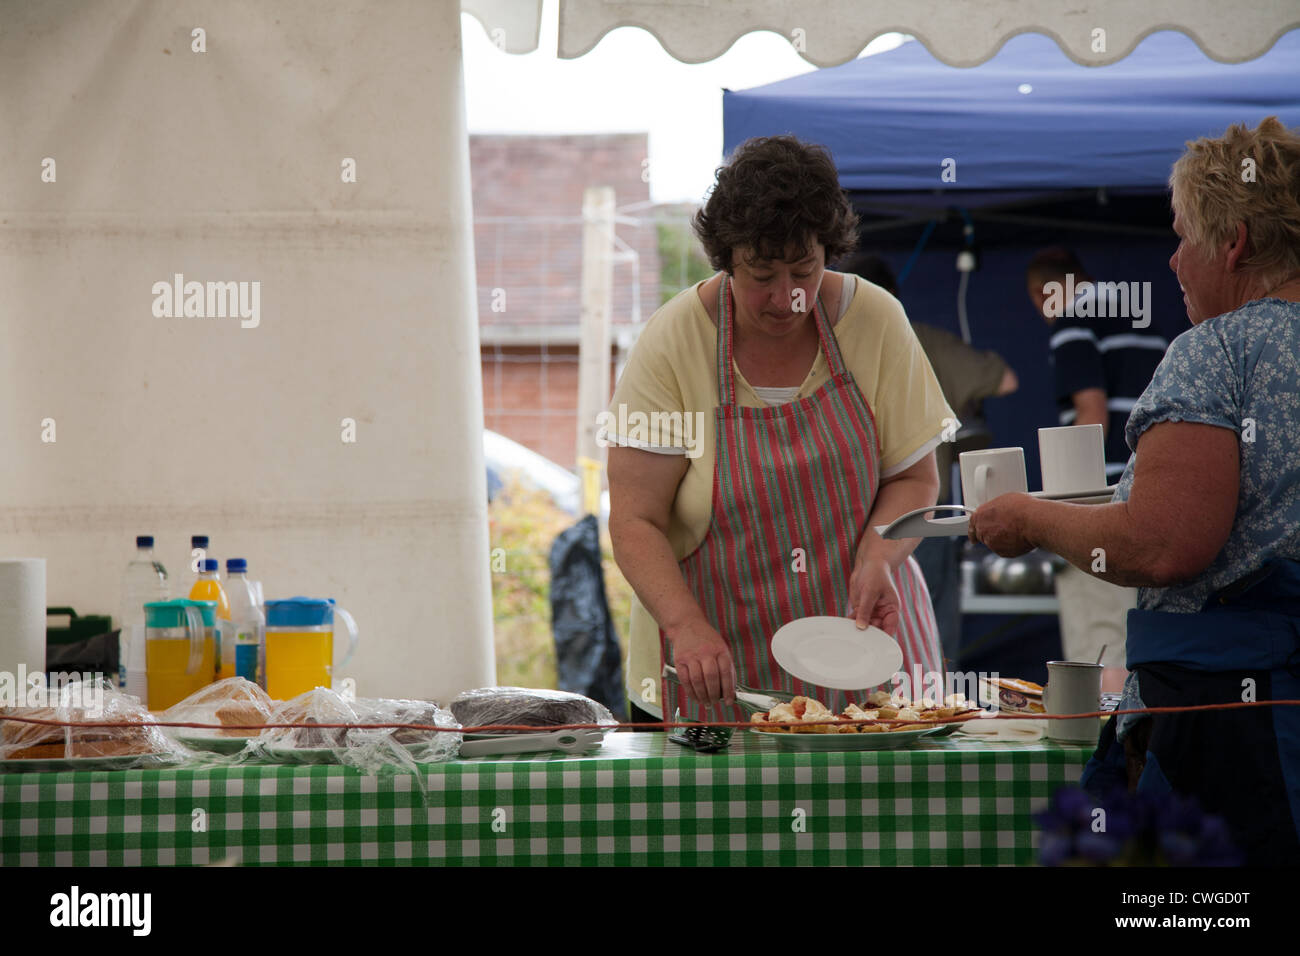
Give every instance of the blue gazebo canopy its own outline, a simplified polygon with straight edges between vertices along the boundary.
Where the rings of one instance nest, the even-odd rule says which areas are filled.
[[[1288,126],[1300,126],[1300,31],[1291,31],[1262,56],[1246,63],[1224,64],[1209,60],[1189,37],[1172,31],[1150,35],[1123,61],[1104,67],[1083,67],[1067,58],[1052,39],[1036,33],[1014,37],[991,60],[970,69],[953,68],[934,59],[921,44],[912,41],[894,50],[748,90],[724,92],[724,148],[728,152],[749,137],[788,132],[831,148],[844,188],[851,193],[904,193],[969,206],[1027,193],[1103,187],[1123,191],[1164,191],[1171,166],[1189,139],[1221,135],[1229,124],[1244,121],[1251,125],[1274,113]],[[943,162],[955,160],[955,182],[942,181]]]

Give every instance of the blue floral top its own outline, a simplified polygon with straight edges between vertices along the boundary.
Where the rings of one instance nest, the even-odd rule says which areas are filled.
[[[1235,519],[1226,544],[1211,564],[1197,578],[1174,587],[1139,589],[1139,609],[1183,613],[1199,612],[1213,593],[1257,569],[1273,558],[1300,559],[1300,304],[1268,297],[1194,326],[1175,339],[1128,419],[1126,441],[1133,451],[1114,498],[1127,501],[1132,483],[1138,439],[1150,426],[1167,420],[1214,425],[1232,429],[1240,439],[1240,487]]]

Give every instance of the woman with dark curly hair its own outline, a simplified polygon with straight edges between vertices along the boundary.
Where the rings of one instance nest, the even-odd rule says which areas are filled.
[[[681,687],[666,709],[698,718],[706,705],[729,719],[745,719],[734,707],[735,682],[818,697],[838,712],[847,703],[843,693],[800,683],[781,670],[771,658],[770,639],[783,624],[813,615],[853,616],[860,627],[878,626],[898,639],[907,673],[943,674],[942,659],[928,592],[910,553],[917,541],[884,541],[871,528],[936,500],[938,485],[934,451],[952,414],[899,302],[877,286],[825,268],[855,247],[857,221],[826,150],[787,136],[746,141],[718,172],[716,185],[694,226],[718,274],[679,294],[656,313],[643,332],[615,391],[608,418],[619,423],[609,451],[610,529],[617,561],[635,590],[627,684],[634,719],[657,719],[662,662],[675,664]]]

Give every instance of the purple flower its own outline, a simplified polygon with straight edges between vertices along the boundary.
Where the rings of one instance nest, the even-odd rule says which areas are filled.
[[[1200,837],[1201,845],[1196,864],[1202,866],[1221,866],[1234,867],[1244,865],[1245,857],[1235,846],[1225,820],[1220,816],[1210,815],[1203,820]]]
[[[1229,829],[1221,817],[1203,813],[1196,798],[1175,793],[1157,794],[1114,791],[1099,800],[1075,787],[1062,787],[1053,793],[1047,810],[1035,816],[1043,832],[1039,858],[1042,865],[1053,866],[1074,862],[1105,864],[1123,860],[1129,863],[1160,861],[1173,866],[1239,866],[1245,857],[1235,848]]]
[[[1069,837],[1057,833],[1045,833],[1040,848],[1040,862],[1045,866],[1057,866],[1061,865],[1074,856],[1073,840]]]
[[[1110,832],[1089,832],[1076,835],[1074,842],[1080,857],[1092,863],[1107,863],[1113,861],[1119,857],[1123,851],[1125,840]]]
[[[1182,832],[1171,830],[1166,830],[1159,835],[1158,846],[1161,853],[1168,864],[1174,866],[1186,866],[1193,865],[1197,858],[1199,847],[1197,839],[1192,835]]]

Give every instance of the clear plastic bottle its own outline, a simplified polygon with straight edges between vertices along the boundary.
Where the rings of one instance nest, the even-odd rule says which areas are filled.
[[[231,614],[228,596],[222,586],[218,576],[219,562],[215,559],[203,559],[197,578],[188,596],[192,600],[211,600],[217,602],[215,626],[216,650],[216,672],[212,679],[222,679],[235,676],[233,653],[228,653],[226,636],[230,626]]]
[[[247,561],[241,558],[227,559],[225,588],[229,601],[231,619],[230,642],[234,656],[234,675],[253,681],[265,689],[265,617],[259,606],[258,588],[247,576]]]
[[[128,564],[123,577],[121,605],[119,611],[119,687],[127,693],[138,697],[147,706],[147,685],[144,603],[170,599],[170,590],[167,573],[163,565],[154,556],[154,538],[148,534],[136,537],[136,554]]]
[[[191,540],[191,549],[187,564],[191,572],[197,575],[202,571],[201,562],[207,558],[210,539],[208,535],[192,535]]]

